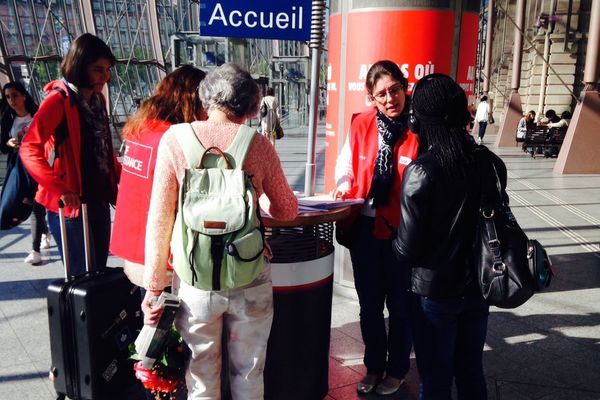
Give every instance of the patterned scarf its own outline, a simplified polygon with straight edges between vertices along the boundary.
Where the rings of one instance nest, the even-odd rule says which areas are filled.
[[[382,139],[375,163],[374,172],[369,193],[369,197],[373,197],[373,208],[377,208],[380,206],[385,206],[389,200],[389,194],[391,190],[394,167],[393,153],[395,144],[405,129],[406,123],[406,118],[403,114],[398,120],[391,120],[384,115],[380,110],[377,110],[376,121],[379,135]]]

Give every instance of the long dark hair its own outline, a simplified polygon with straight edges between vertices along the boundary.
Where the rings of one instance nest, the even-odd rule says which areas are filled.
[[[471,121],[465,91],[450,77],[442,74],[437,74],[431,77],[424,77],[412,95],[412,106],[420,124],[419,136],[420,146],[423,150],[432,152],[431,154],[441,167],[445,176],[453,178],[464,178],[467,174],[468,167],[472,160],[474,147],[465,127]]]
[[[61,73],[66,80],[79,88],[86,88],[90,87],[87,68],[91,64],[102,58],[107,59],[113,67],[116,62],[116,59],[111,50],[106,43],[96,36],[89,33],[85,33],[75,38],[61,64]]]
[[[28,113],[29,113],[33,116],[38,110],[38,105],[22,83],[17,81],[13,81],[15,82],[10,82],[4,85],[2,89],[2,102],[5,103],[5,114],[12,114],[13,119],[16,114],[14,110],[8,105],[6,98],[6,91],[12,88],[20,93],[25,96],[25,107]]]
[[[198,91],[198,86],[206,74],[201,70],[189,65],[183,65],[169,74],[159,83],[151,97],[144,101],[136,113],[129,119],[122,132],[123,138],[136,138],[150,118],[165,121],[171,124],[191,122],[200,118],[203,110]]]

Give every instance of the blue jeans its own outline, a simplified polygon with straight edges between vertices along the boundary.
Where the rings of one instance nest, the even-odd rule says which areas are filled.
[[[479,122],[479,132],[478,134],[480,139],[484,139],[483,138],[485,134],[488,123],[487,121],[483,121]]]
[[[88,203],[88,213],[90,237],[90,248],[92,264],[92,269],[102,268],[106,266],[109,249],[111,222],[110,215],[110,211],[108,203],[96,203]],[[82,218],[81,215],[77,218],[65,218],[67,235],[70,266],[70,276],[75,276],[83,274],[86,270],[85,263],[85,256]],[[62,259],[64,264],[64,256],[62,253],[62,240],[60,234],[60,223],[58,214],[48,210],[48,224],[52,235],[56,242]]]
[[[487,392],[482,363],[483,349],[486,337],[489,306],[478,298],[459,298],[435,299],[414,295],[414,343],[418,369],[421,379],[419,400],[450,400],[453,380],[455,380],[459,400],[487,400]]]
[[[368,373],[381,375],[385,372],[395,378],[404,378],[410,367],[410,355],[412,344],[409,283],[410,273],[407,263],[398,261],[392,252],[392,241],[376,239],[372,234],[374,219],[361,216],[357,222],[358,239],[350,250],[354,274],[355,285],[359,299],[360,309],[360,326],[365,347],[364,362]],[[389,313],[389,328],[387,333],[383,311],[386,305]]]

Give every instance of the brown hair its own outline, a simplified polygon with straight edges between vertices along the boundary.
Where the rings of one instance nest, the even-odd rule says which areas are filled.
[[[369,94],[373,94],[372,93],[373,88],[378,80],[384,75],[389,76],[400,83],[406,92],[407,86],[407,80],[404,76],[397,64],[392,61],[388,60],[380,60],[371,66],[367,74],[365,85],[367,90]]]
[[[109,60],[112,67],[117,61],[111,50],[106,43],[96,36],[89,33],[84,33],[74,40],[69,49],[61,64],[61,72],[64,78],[69,82],[79,88],[85,88],[89,87],[89,83],[87,73],[87,67],[98,60],[103,58]]]
[[[203,110],[202,104],[199,98],[198,87],[206,74],[201,70],[189,65],[184,65],[166,76],[157,86],[152,96],[142,103],[138,110],[127,122],[122,132],[122,138],[133,137],[139,137],[141,129],[145,126],[149,119],[155,119],[165,121],[172,124],[187,122],[191,122],[200,118]]]

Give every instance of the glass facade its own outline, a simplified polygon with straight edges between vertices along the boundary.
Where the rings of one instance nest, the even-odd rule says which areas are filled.
[[[95,34],[108,44],[117,59],[108,87],[110,112],[115,135],[143,99],[148,97],[163,75],[179,65],[189,63],[208,70],[226,62],[234,62],[250,70],[262,87],[273,86],[289,124],[300,125],[305,123],[307,112],[307,93],[309,69],[308,45],[303,42],[203,37],[199,36],[199,1],[193,0],[0,0],[0,84],[15,80],[23,82],[38,103],[45,95],[43,88],[49,81],[60,78],[60,63],[74,38],[86,31]]]

